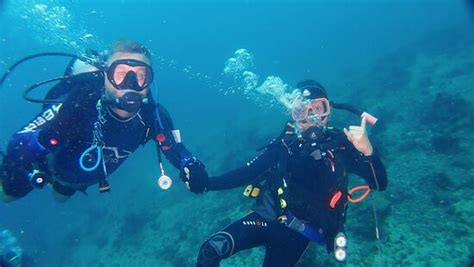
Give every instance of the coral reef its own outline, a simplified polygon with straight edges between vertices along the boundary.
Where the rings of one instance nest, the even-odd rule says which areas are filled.
[[[15,267],[26,266],[23,264],[23,249],[19,246],[17,238],[8,230],[0,230],[0,267]]]

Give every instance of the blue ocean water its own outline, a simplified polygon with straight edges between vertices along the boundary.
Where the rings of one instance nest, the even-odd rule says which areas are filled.
[[[181,129],[185,145],[205,163],[210,173],[215,175],[240,165],[255,154],[255,149],[265,144],[279,133],[288,117],[275,99],[258,91],[246,92],[241,80],[224,74],[226,63],[238,49],[245,49],[253,55],[251,71],[258,75],[257,85],[261,85],[267,76],[279,76],[290,89],[299,80],[313,78],[325,85],[330,95],[342,100],[371,106],[366,107],[392,118],[397,116],[384,107],[406,98],[412,106],[403,107],[415,117],[417,101],[425,92],[413,82],[400,83],[405,77],[397,72],[399,68],[411,73],[411,81],[416,81],[419,66],[432,65],[435,71],[424,75],[432,77],[431,87],[464,88],[466,101],[472,105],[473,73],[463,61],[459,65],[453,60],[471,58],[474,47],[469,35],[471,18],[465,1],[439,0],[396,1],[392,0],[331,1],[247,0],[224,1],[196,0],[152,1],[9,0],[0,2],[0,74],[18,59],[30,54],[47,51],[61,51],[81,53],[87,48],[103,50],[116,39],[126,38],[140,41],[152,51],[160,102],[170,111],[176,126]],[[76,195],[66,203],[55,203],[47,189],[35,191],[22,200],[9,204],[0,204],[0,230],[7,229],[15,235],[31,266],[192,266],[201,243],[211,234],[247,212],[250,202],[240,197],[240,190],[195,196],[188,192],[179,181],[177,172],[167,163],[167,168],[176,183],[169,191],[162,191],[155,185],[159,170],[153,145],[148,145],[135,153],[111,179],[112,191],[109,195],[99,194],[93,186],[88,191],[90,196]],[[30,84],[62,74],[68,60],[60,58],[44,58],[20,66],[0,90],[0,144],[4,150],[11,135],[39,112],[40,106],[22,101],[22,90]],[[459,238],[465,242],[453,243],[452,250],[439,249],[433,260],[425,259],[429,246],[417,250],[411,238],[397,239],[393,236],[383,239],[388,251],[403,251],[395,256],[385,254],[387,264],[397,266],[396,260],[405,256],[410,260],[404,264],[417,264],[421,266],[446,266],[445,253],[474,250],[472,229]],[[386,157],[392,189],[386,194],[398,194],[399,169],[403,166],[394,155],[403,150],[393,138],[411,136],[404,129],[405,117],[400,115],[393,124],[386,126],[376,138],[378,144],[386,147]],[[403,221],[392,198],[386,197],[392,212],[385,221],[386,228],[414,236],[427,224],[420,215],[414,228],[395,228],[396,223]],[[372,265],[376,254],[372,232],[368,231],[371,237],[355,246],[354,253],[360,261],[348,261],[349,265],[360,266]],[[262,250],[243,253],[226,262],[222,266],[260,266]],[[322,249],[313,248],[302,261],[301,266],[329,265],[334,264]],[[449,59],[468,73],[441,81],[435,78]],[[465,183],[472,193],[472,161],[467,163]],[[459,144],[472,159],[472,136]],[[458,218],[472,213],[474,202],[470,196],[467,211],[452,211]],[[461,174],[451,166],[440,163],[438,172]],[[469,255],[460,255],[452,266],[469,262]],[[460,219],[460,225],[468,226],[473,220]],[[443,246],[433,236],[430,246]],[[427,161],[438,159],[435,155],[420,157]],[[347,124],[346,118],[333,120],[338,124]],[[453,187],[435,190],[454,192],[457,187]],[[452,210],[457,208],[458,199],[452,201]],[[383,87],[381,80],[396,87]],[[458,45],[453,38],[459,38],[464,45]],[[417,172],[424,168],[411,165]],[[417,177],[413,183],[422,185]],[[354,99],[361,95],[368,99]],[[347,223],[361,223],[356,219]]]

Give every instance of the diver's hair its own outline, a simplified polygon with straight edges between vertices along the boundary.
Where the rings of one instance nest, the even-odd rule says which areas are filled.
[[[138,42],[133,40],[123,39],[124,40],[119,40],[114,42],[111,47],[108,51],[106,60],[116,53],[121,52],[136,53],[144,55],[150,62],[151,64],[151,53],[149,49],[142,44]]]

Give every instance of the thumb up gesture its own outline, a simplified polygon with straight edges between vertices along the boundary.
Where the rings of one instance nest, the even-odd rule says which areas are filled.
[[[345,128],[343,129],[345,134],[350,142],[352,143],[357,150],[366,156],[370,156],[373,152],[373,148],[369,140],[366,129],[366,120],[367,122],[366,116],[362,116],[361,125],[359,126],[351,126],[350,125],[349,130]]]

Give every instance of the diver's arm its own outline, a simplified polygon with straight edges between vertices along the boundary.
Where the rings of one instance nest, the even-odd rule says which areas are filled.
[[[346,162],[349,171],[357,174],[366,180],[369,184],[371,189],[382,191],[386,189],[387,185],[387,177],[385,168],[377,152],[373,147],[369,139],[366,127],[367,117],[362,115],[360,126],[350,126],[349,129],[344,128],[344,133],[350,143],[348,146],[348,153],[349,158]]]
[[[22,161],[32,161],[39,156],[43,156],[48,153],[50,149],[57,145],[58,140],[48,134],[51,130],[51,126],[58,118],[62,105],[63,104],[55,104],[44,110],[39,114],[24,127],[14,134],[8,145],[8,150],[7,155],[12,159]]]
[[[158,147],[164,154],[168,160],[172,163],[173,166],[179,170],[182,170],[188,161],[193,158],[192,153],[187,150],[183,143],[181,143],[180,131],[175,129],[170,115],[166,109],[158,103],[159,118],[156,118],[156,123],[159,129],[155,135],[155,140]]]
[[[171,118],[169,114],[164,107],[158,104],[157,106],[158,112],[156,118],[156,131],[154,135],[157,146],[163,152],[167,158],[180,172],[180,177],[190,191],[194,193],[201,193],[205,191],[208,177],[204,164],[191,154],[181,142],[180,132],[174,128]]]
[[[213,177],[209,177],[209,181],[207,187],[206,186],[207,191],[214,191],[230,189],[242,186],[247,184],[254,180],[264,173],[270,168],[277,164],[278,156],[276,149],[273,147],[267,147],[261,155],[248,162],[245,166],[228,172],[222,175]]]
[[[347,152],[351,154],[350,155],[347,164],[347,168],[350,173],[354,173],[362,177],[369,184],[370,188],[375,190],[382,191],[386,189],[388,181],[385,167],[380,158],[379,154],[375,148],[371,156],[366,156],[359,152],[354,148]]]
[[[48,132],[51,125],[57,118],[62,105],[61,104],[51,105],[51,106],[43,111],[23,128],[14,134],[9,142],[6,156],[4,160],[4,167],[9,176],[26,175],[32,172],[34,168],[38,168],[44,172],[48,171],[45,158],[54,146],[58,145],[58,139],[49,136]]]

